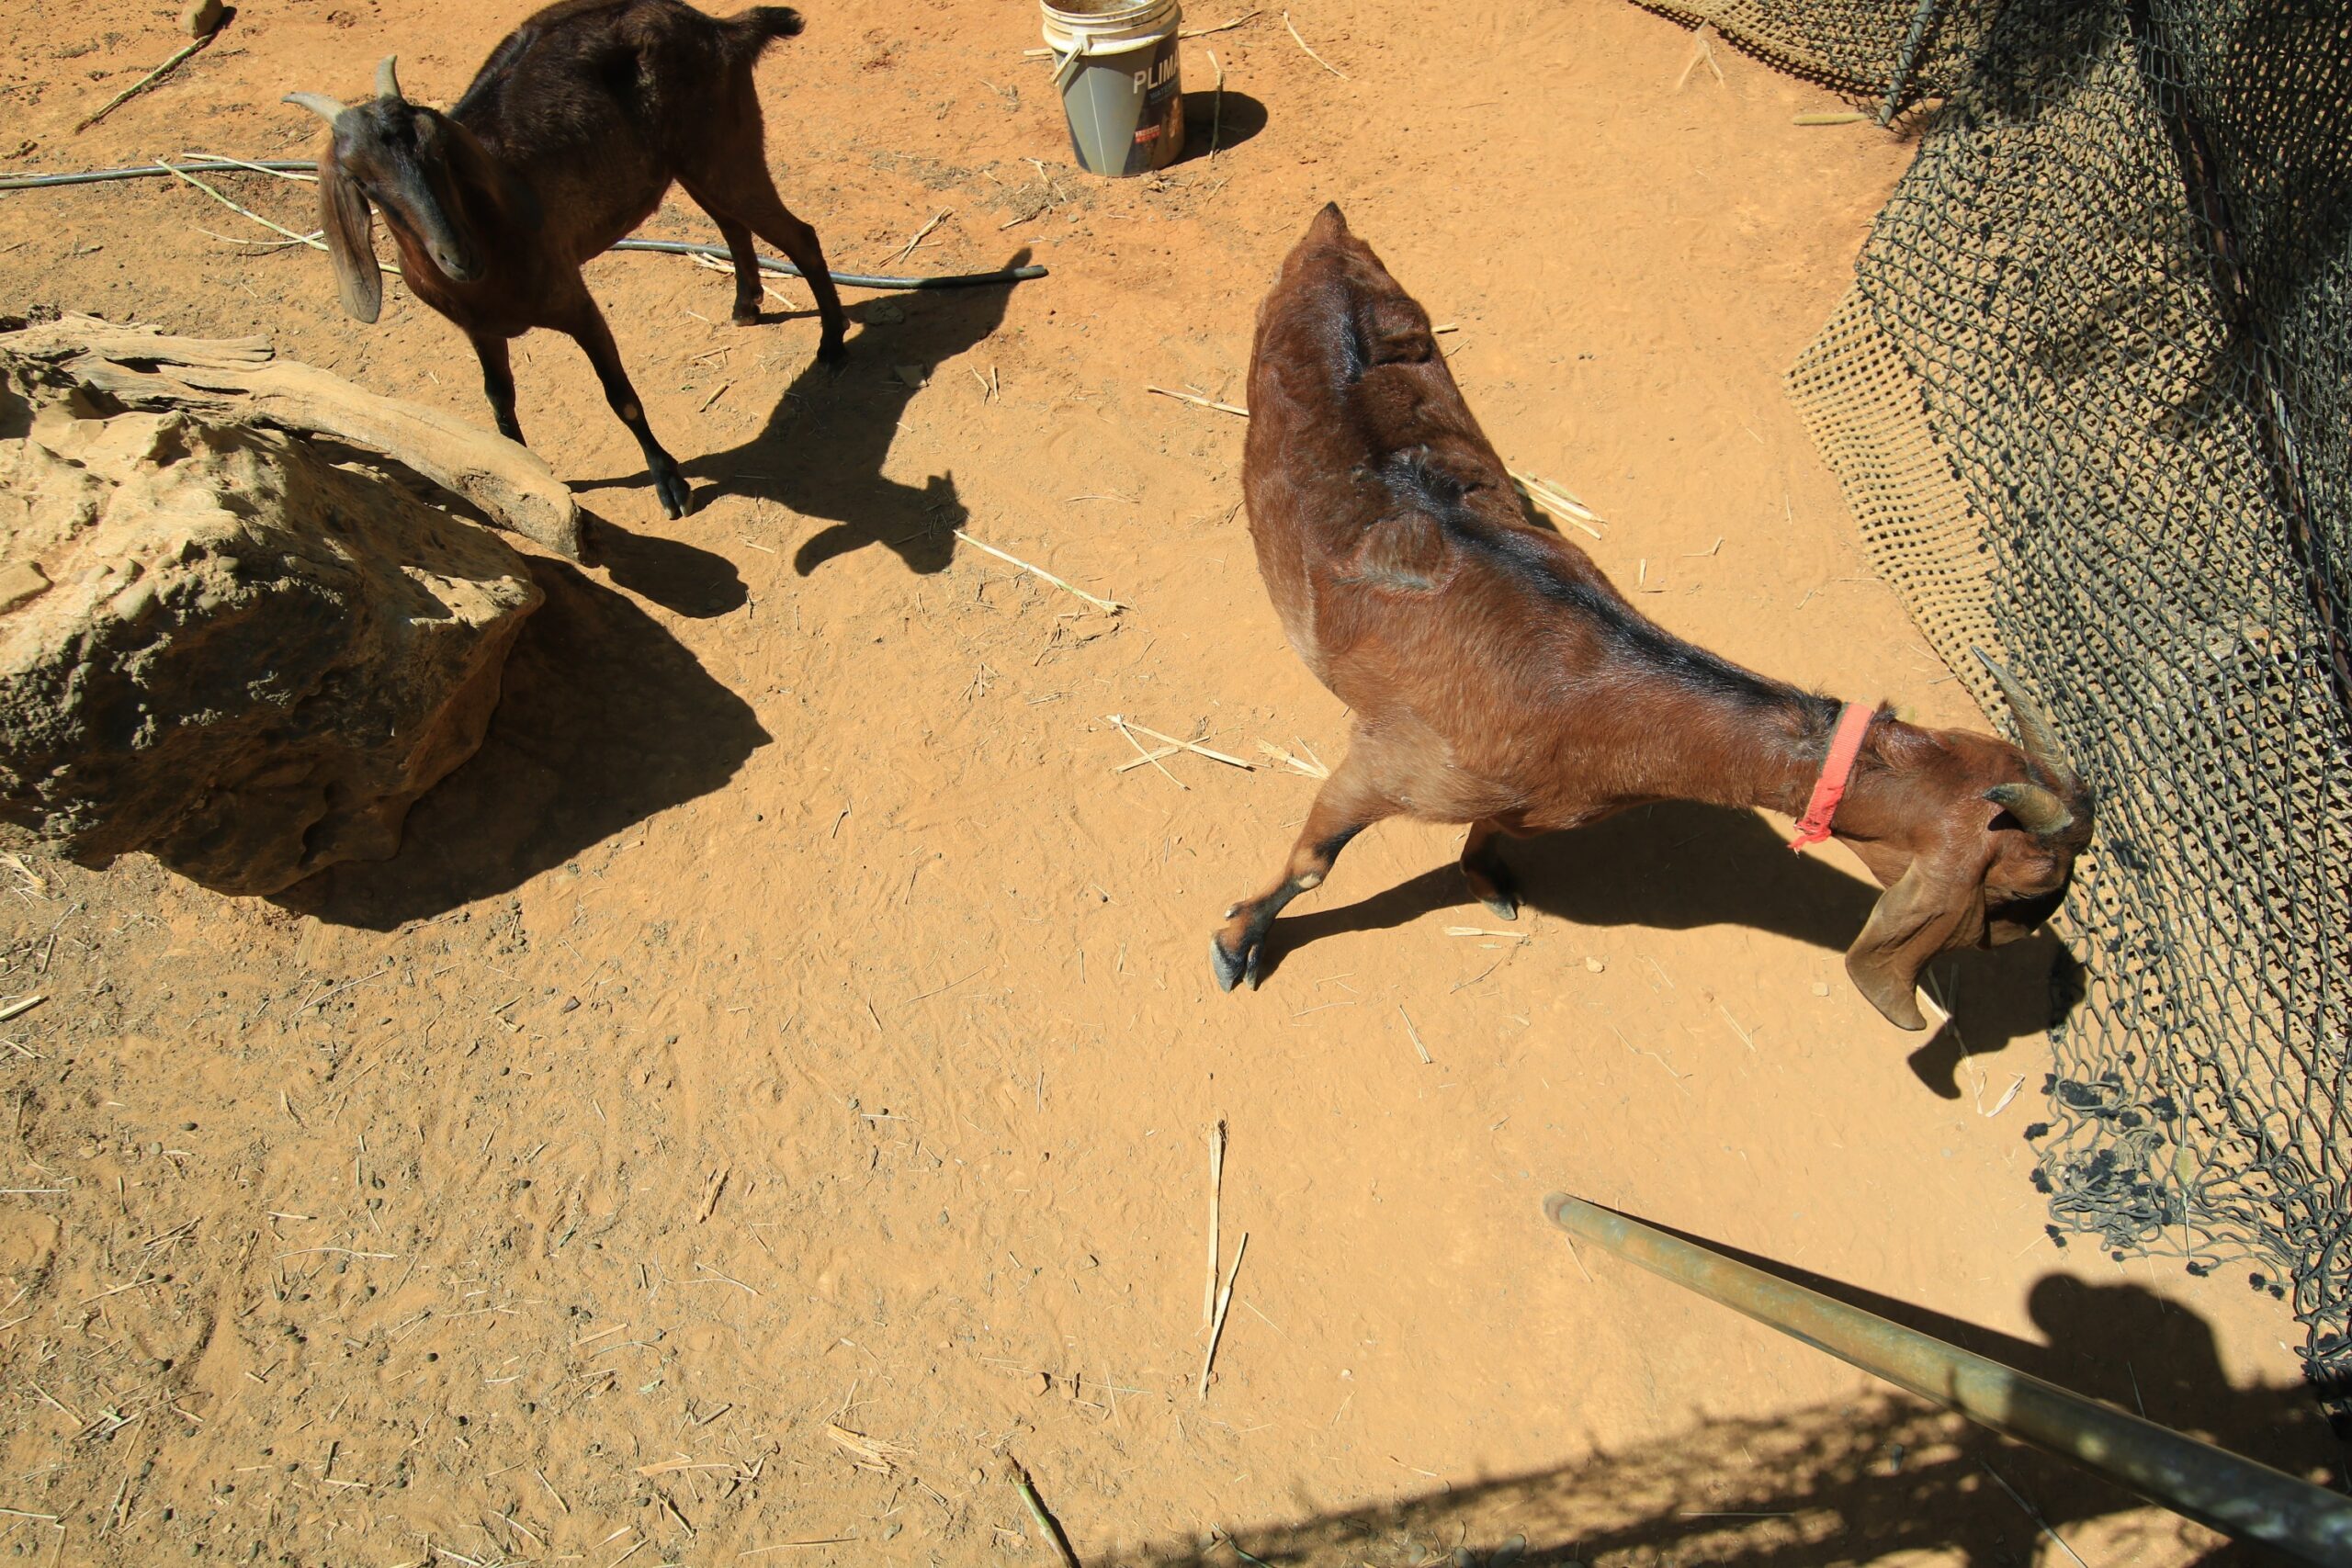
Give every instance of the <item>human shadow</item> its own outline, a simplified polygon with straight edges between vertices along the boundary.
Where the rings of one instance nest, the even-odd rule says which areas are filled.
[[[1270,118],[1265,105],[1260,100],[1228,87],[1220,94],[1215,90],[1188,92],[1184,96],[1185,136],[1184,152],[1176,162],[1179,165],[1205,160],[1214,152],[1228,151],[1255,137],[1266,128]]]
[[[985,341],[1002,321],[1014,284],[904,292],[858,303],[847,314],[860,326],[849,341],[849,358],[839,370],[811,360],[779,398],[760,431],[734,447],[682,460],[683,472],[713,487],[695,492],[697,508],[717,493],[740,494],[775,502],[792,513],[829,525],[798,545],[793,565],[803,577],[842,556],[876,544],[893,550],[911,571],[928,575],[946,569],[955,554],[955,532],[967,519],[951,472],[929,477],[919,487],[886,478],[882,468],[910,404],[940,367]],[[629,488],[650,483],[638,474],[589,483]],[[1007,268],[1026,265],[1031,252],[1023,246],[1002,265]]]
[[[1682,801],[1636,807],[1587,827],[1507,844],[1502,852],[1518,877],[1522,905],[1589,928],[1634,926],[1677,931],[1725,924],[1766,931],[1837,952],[1848,948],[1865,923],[1881,892],[1815,855],[1792,855],[1781,837],[1753,813]],[[1944,1099],[1960,1098],[1957,1067],[1962,1059],[2047,1028],[2053,1022],[2052,975],[2064,950],[2045,931],[1996,950],[1949,953],[1930,965],[1923,984],[1953,1016],[1913,1054],[1911,1065],[1925,1084]],[[1264,963],[1271,973],[1288,953],[1338,933],[1397,928],[1431,913],[1474,902],[1459,867],[1450,863],[1354,904],[1283,915],[1271,929]]]
[[[338,864],[274,897],[281,905],[334,923],[383,931],[507,891],[659,810],[721,788],[767,736],[749,705],[706,672],[693,654],[635,604],[567,563],[534,557],[528,563],[546,602],[525,624],[504,667],[503,694],[480,750],[417,801],[407,817],[400,852],[388,862]]]
[[[1103,1553],[1103,1563],[1205,1564],[1233,1561],[1228,1542],[1262,1564],[1535,1565],[1736,1562],[1747,1568],[1822,1568],[1917,1551],[1990,1568],[2047,1561],[2045,1526],[2064,1539],[2073,1527],[2105,1519],[2107,1560],[2124,1562],[2160,1553],[2207,1567],[2285,1561],[2262,1548],[2213,1539],[2108,1482],[1907,1395],[1881,1388],[1765,1417],[1699,1417],[1687,1429],[1550,1471],[1454,1479],[1435,1491],[1233,1532],[1211,1547],[1191,1541]],[[2027,1340],[1724,1248],[1770,1270],[2062,1385],[2325,1485],[2344,1457],[2302,1384],[2234,1386],[2222,1368],[2211,1326],[2198,1314],[2135,1284],[2094,1284],[2059,1274],[2033,1285],[2029,1306],[2043,1341]],[[1694,1409],[1710,1391],[1688,1390]]]
[[[2098,1283],[2068,1273],[2045,1273],[2028,1291],[2027,1312],[2043,1339],[2030,1340],[1646,1218],[1642,1223],[1757,1269],[2075,1393],[2095,1398],[2292,1473],[2324,1469],[2340,1483],[2347,1451],[2335,1441],[2307,1384],[2291,1384],[2251,1396],[2235,1387],[2222,1364],[2211,1327],[2201,1315],[2134,1282]],[[2270,1293],[2273,1281],[2250,1273],[2264,1292]],[[2052,1241],[2063,1247],[2068,1241],[2053,1231]]]

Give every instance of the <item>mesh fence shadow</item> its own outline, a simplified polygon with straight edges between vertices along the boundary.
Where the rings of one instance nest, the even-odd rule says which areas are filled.
[[[1692,2],[1661,8],[1881,103],[1932,97],[1917,159],[1875,223],[1849,296],[1790,375],[1791,391],[1846,490],[1871,554],[1942,656],[1996,713],[1968,645],[2000,650],[2048,703],[2072,756],[2100,790],[2099,833],[2070,897],[2068,940],[2082,955],[2036,1140],[2053,1233],[2110,1250],[2181,1255],[2194,1272],[2243,1269],[2253,1288],[2288,1298],[2306,1332],[2305,1370],[2341,1423],[2352,1411],[2352,604],[2346,603],[2352,485],[2352,8],[2276,0],[1928,0],[1916,8],[1855,0]]]

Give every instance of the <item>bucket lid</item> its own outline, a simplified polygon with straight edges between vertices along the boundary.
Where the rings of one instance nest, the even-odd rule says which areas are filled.
[[[1110,27],[1129,27],[1153,17],[1157,13],[1177,13],[1177,0],[1041,0],[1041,7],[1047,17],[1068,28],[1083,30]]]

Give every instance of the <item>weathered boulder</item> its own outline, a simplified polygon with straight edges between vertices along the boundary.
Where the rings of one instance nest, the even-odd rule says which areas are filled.
[[[0,838],[99,866],[138,850],[206,886],[234,894],[269,894],[337,862],[390,857],[410,804],[479,747],[498,697],[501,668],[523,622],[542,599],[521,557],[493,534],[421,502],[397,480],[277,431],[211,424],[185,413],[125,412],[109,399],[61,382],[53,369],[0,353]]]

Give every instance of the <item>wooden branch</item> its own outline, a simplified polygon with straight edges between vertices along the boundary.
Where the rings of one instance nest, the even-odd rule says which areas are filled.
[[[116,324],[87,316],[67,315],[58,321],[0,334],[0,354],[38,362],[64,377],[144,411],[186,411],[221,423],[327,435],[384,453],[470,502],[501,525],[572,560],[581,558],[581,524],[577,502],[546,464],[526,448],[434,409],[371,393],[317,367],[278,358],[266,339],[212,340],[168,336],[151,327]]]

